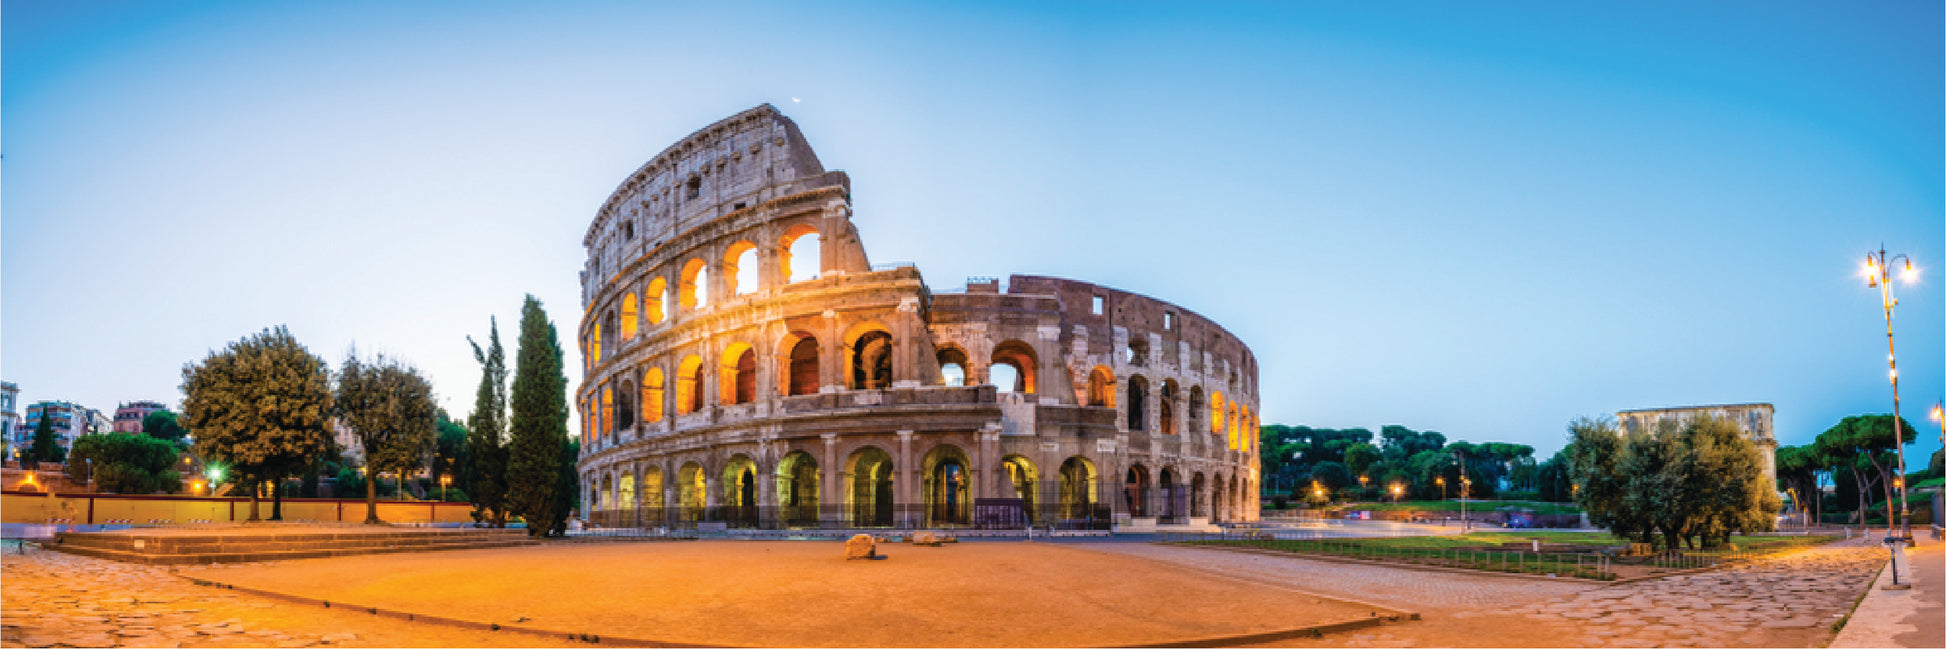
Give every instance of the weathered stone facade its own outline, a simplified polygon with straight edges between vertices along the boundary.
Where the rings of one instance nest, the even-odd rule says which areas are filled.
[[[582,278],[584,313],[577,335],[587,363],[576,397],[584,431],[580,470],[584,509],[604,524],[841,527],[1035,524],[1062,527],[1253,520],[1257,510],[1258,367],[1249,349],[1217,324],[1169,303],[1084,282],[1031,275],[969,282],[964,291],[934,293],[911,265],[872,266],[852,221],[848,176],[825,170],[794,123],[766,104],[720,121],[668,148],[624,181],[598,213],[583,242],[590,254]]]
[[[1616,415],[1622,429],[1631,433],[1653,432],[1664,420],[1679,426],[1689,419],[1705,414],[1735,423],[1744,434],[1756,444],[1761,456],[1765,483],[1774,485],[1776,479],[1775,456],[1778,445],[1773,432],[1773,405],[1764,403],[1696,406],[1619,411]]]

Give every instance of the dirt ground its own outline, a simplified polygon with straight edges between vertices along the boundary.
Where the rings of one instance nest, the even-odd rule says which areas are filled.
[[[669,642],[778,646],[1101,646],[1231,636],[1371,617],[1379,609],[1135,557],[1049,544],[1015,543],[961,543],[935,548],[887,544],[883,561],[846,561],[838,542],[721,542],[583,544],[296,561],[181,570],[183,574],[250,588],[469,620]]]

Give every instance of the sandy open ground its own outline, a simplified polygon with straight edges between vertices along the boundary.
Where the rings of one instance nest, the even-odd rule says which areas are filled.
[[[680,643],[785,646],[1103,646],[1243,635],[1370,617],[1387,611],[1133,556],[1048,544],[1022,543],[960,543],[938,548],[885,545],[885,561],[845,561],[840,543],[704,541],[562,545],[404,555],[385,555],[182,569],[185,575],[275,592],[467,620]]]

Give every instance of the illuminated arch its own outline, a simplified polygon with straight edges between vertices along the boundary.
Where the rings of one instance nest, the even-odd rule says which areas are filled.
[[[601,391],[600,404],[601,402],[600,419],[602,423],[600,429],[603,437],[613,433],[615,429],[613,386],[604,385]]]
[[[1179,390],[1178,385],[1174,379],[1166,379],[1162,385],[1159,403],[1160,417],[1159,416],[1161,433],[1174,435],[1179,433],[1176,417],[1176,401]]]
[[[665,507],[663,487],[663,473],[661,467],[651,466],[643,471],[641,483],[641,499],[642,506],[653,514],[657,514]]]
[[[756,374],[756,352],[748,343],[737,342],[730,345],[719,358],[721,363],[719,370],[719,401],[727,405],[749,403],[755,400]]]
[[[891,387],[894,343],[888,328],[876,321],[867,321],[855,325],[846,332],[847,385],[852,389],[882,389]]]
[[[647,321],[651,325],[659,325],[666,319],[665,302],[667,298],[667,282],[663,277],[657,276],[652,279],[645,290],[643,296],[643,306],[642,310]]]
[[[1076,455],[1066,459],[1059,469],[1059,518],[1077,520],[1094,518],[1102,515],[1097,506],[1100,502],[1098,490],[1099,476],[1093,463],[1084,457]]]
[[[684,522],[703,521],[707,499],[707,490],[704,470],[700,463],[693,461],[686,463],[679,469],[677,479],[677,519]]]
[[[701,410],[703,406],[703,372],[702,361],[699,356],[692,354],[682,359],[678,366],[676,381],[677,398],[676,403],[676,414],[683,415]]]
[[[725,252],[723,273],[732,290],[732,295],[741,295],[753,293],[759,288],[759,258],[756,245],[747,240],[742,240],[730,245]]]
[[[636,483],[632,472],[625,471],[621,476],[617,484],[618,505],[621,510],[633,510],[636,505]]]
[[[820,524],[819,498],[821,477],[816,459],[805,451],[794,451],[787,455],[779,462],[775,475],[776,498],[781,510],[780,518],[787,527],[812,527]]]
[[[677,290],[679,306],[685,311],[706,307],[708,303],[708,270],[703,259],[691,259],[683,265]]]
[[[1038,490],[1041,478],[1038,467],[1027,457],[1015,454],[1003,456],[999,478],[1002,480],[1002,492],[1004,496],[1022,500],[1029,522],[1040,523]]]
[[[757,468],[755,462],[747,455],[739,453],[731,457],[724,467],[721,483],[722,489],[721,502],[725,504],[725,520],[735,526],[748,527],[758,524],[757,508],[758,499],[757,482]]]
[[[1011,339],[997,344],[991,356],[991,365],[1004,365],[1013,369],[1015,375],[1012,386],[999,386],[1002,392],[1014,391],[1031,394],[1036,392],[1037,357],[1032,346],[1018,340]],[[989,370],[990,383],[993,375]]]
[[[591,343],[589,347],[589,363],[590,369],[599,364],[602,358],[602,325],[598,320],[592,329]]]
[[[634,426],[636,412],[634,403],[635,387],[633,382],[624,380],[616,390],[614,414],[615,418],[614,429],[619,430],[626,430]]]
[[[885,527],[893,524],[893,464],[890,454],[876,447],[868,446],[855,451],[846,459],[844,477],[845,508],[854,527]]]
[[[968,385],[969,373],[968,356],[964,350],[953,344],[947,343],[936,346],[936,357],[941,370],[941,385],[950,386],[959,386]]]
[[[663,420],[665,412],[665,397],[666,383],[664,374],[660,367],[650,367],[645,372],[643,377],[642,398],[642,420],[647,423],[658,423]]]
[[[619,334],[621,339],[625,341],[633,339],[637,334],[637,326],[639,318],[636,294],[631,291],[624,295],[621,309]]]
[[[786,359],[784,371],[779,372],[780,392],[786,395],[801,395],[818,394],[820,387],[819,342],[811,334],[800,331],[793,331],[785,337],[781,348]]]
[[[922,489],[926,518],[924,524],[929,526],[970,524],[972,520],[972,490],[973,474],[971,462],[964,450],[950,443],[940,443],[926,453],[921,463]]]
[[[808,224],[800,223],[787,229],[780,239],[779,254],[780,271],[788,283],[803,281],[817,278],[820,272],[821,237],[816,228]]]
[[[1225,431],[1226,417],[1226,405],[1224,396],[1221,391],[1215,391],[1211,393],[1209,406],[1210,414],[1210,433],[1221,435]]]
[[[1114,375],[1113,371],[1106,366],[1098,365],[1089,372],[1086,405],[1100,407],[1115,407]]]

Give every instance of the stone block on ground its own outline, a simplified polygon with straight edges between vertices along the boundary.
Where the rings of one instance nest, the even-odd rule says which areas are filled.
[[[942,541],[939,535],[930,531],[918,531],[913,534],[910,541],[915,545],[929,547],[939,547]]]
[[[871,559],[876,558],[875,541],[869,534],[857,534],[847,540],[845,546],[847,560],[858,559]]]

